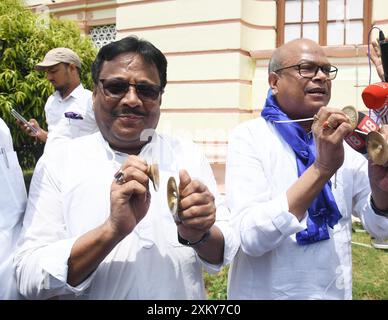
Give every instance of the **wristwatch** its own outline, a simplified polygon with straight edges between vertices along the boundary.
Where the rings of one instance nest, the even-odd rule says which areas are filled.
[[[377,215],[378,215],[388,218],[388,211],[384,211],[377,208],[375,204],[372,195],[370,198],[371,207]]]
[[[209,230],[204,233],[204,235],[199,240],[195,242],[191,242],[181,237],[178,231],[178,239],[179,243],[183,244],[183,245],[192,247],[195,246],[202,244],[209,238],[210,234],[210,230]]]

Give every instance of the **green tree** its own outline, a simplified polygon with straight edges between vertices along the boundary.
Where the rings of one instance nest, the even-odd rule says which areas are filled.
[[[92,89],[92,81],[90,71],[91,64],[95,57],[96,51],[90,39],[82,35],[78,26],[75,22],[71,21],[60,20],[46,14],[36,14],[24,6],[21,0],[0,0],[0,115],[9,126],[12,134],[15,148],[18,153],[22,168],[32,168],[42,153],[43,145],[34,141],[31,137],[25,135],[16,124],[9,111],[12,106],[27,119],[34,118],[41,124],[43,128],[47,129],[44,112],[44,106],[47,99],[54,89],[50,83],[46,80],[45,73],[35,71],[34,66],[43,59],[45,54],[51,49],[57,47],[68,47],[78,53],[82,61],[81,80],[85,87]]]

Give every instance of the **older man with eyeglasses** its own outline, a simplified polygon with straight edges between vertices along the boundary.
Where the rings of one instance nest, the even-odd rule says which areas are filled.
[[[209,164],[196,145],[190,142],[158,134],[155,130],[159,120],[162,95],[167,82],[167,61],[164,55],[149,42],[130,36],[102,47],[92,67],[92,74],[95,87],[93,93],[93,107],[100,132],[70,141],[55,152],[46,153],[38,163],[32,180],[24,224],[24,237],[15,258],[16,271],[20,292],[28,298],[42,299],[54,297],[75,299],[206,299],[201,268],[213,273],[231,261],[238,248],[238,241],[229,225],[229,213],[217,194],[216,183]],[[178,212],[170,212],[167,195],[170,176],[179,180],[176,192]],[[155,189],[148,186],[151,176]],[[151,164],[154,169],[150,178],[149,169]]]
[[[388,235],[388,217],[381,213],[388,209],[388,191],[387,168],[370,163],[361,155],[344,143],[344,138],[353,131],[348,116],[338,109],[327,107],[330,99],[332,82],[337,74],[337,68],[331,65],[321,47],[311,40],[299,39],[288,43],[275,50],[269,64],[268,80],[270,89],[260,118],[243,123],[234,130],[229,141],[226,171],[226,191],[227,201],[232,213],[232,223],[241,240],[241,247],[232,264],[229,275],[228,298],[233,299],[352,299],[351,218],[352,214],[359,217],[368,231],[377,236]]]

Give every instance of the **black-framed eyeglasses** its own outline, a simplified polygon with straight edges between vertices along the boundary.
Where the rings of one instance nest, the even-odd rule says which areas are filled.
[[[317,74],[319,69],[326,75],[328,79],[332,80],[335,79],[338,71],[338,68],[334,66],[329,64],[321,66],[317,65],[313,63],[309,63],[303,62],[305,63],[301,63],[294,65],[293,65],[278,69],[274,71],[275,73],[283,70],[291,68],[295,68],[299,73],[301,77],[310,79],[314,78]]]
[[[107,96],[116,99],[122,99],[128,92],[130,87],[132,86],[135,88],[137,96],[143,101],[152,101],[156,100],[163,91],[161,86],[149,84],[145,84],[141,83],[137,84],[131,83],[127,81],[119,79],[99,79],[99,83],[101,83],[103,93]]]

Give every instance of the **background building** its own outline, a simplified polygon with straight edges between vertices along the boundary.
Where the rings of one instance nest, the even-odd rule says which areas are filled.
[[[324,46],[331,63],[340,68],[332,92],[331,107],[341,108],[347,105],[354,105],[361,111],[366,111],[361,98],[361,92],[369,82],[369,71],[367,55],[368,34],[372,26],[379,26],[388,36],[388,2],[384,0],[190,0],[25,0],[27,6],[39,13],[51,13],[60,18],[76,20],[85,34],[89,34],[97,46],[133,34],[151,41],[167,55],[169,65],[168,83],[163,99],[161,121],[159,127],[161,132],[188,137],[202,145],[211,163],[222,192],[228,134],[238,123],[259,116],[267,91],[267,67],[269,58],[274,48],[292,39],[302,37],[311,38]],[[372,68],[372,82],[378,81],[374,68]],[[375,39],[378,33],[374,29],[370,39]]]

